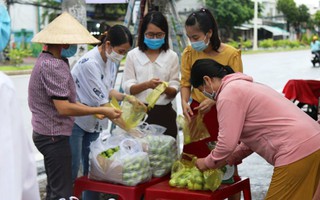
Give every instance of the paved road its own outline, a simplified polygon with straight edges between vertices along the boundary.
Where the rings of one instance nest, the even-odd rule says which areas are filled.
[[[313,68],[310,61],[310,52],[306,50],[296,51],[276,53],[255,54],[242,56],[244,68],[244,73],[252,76],[257,81],[268,85],[278,91],[281,92],[284,86],[289,79],[311,79],[320,80],[320,68]],[[272,173],[273,168],[255,153],[244,160],[242,164],[239,167],[239,175],[250,177],[253,200],[262,200],[264,197],[268,187]],[[27,133],[31,135],[32,128],[30,123],[31,115],[27,105],[27,88],[30,75],[21,75],[19,76],[11,76],[17,88],[19,101],[20,101],[22,110],[21,115],[23,117]],[[35,158],[41,162],[42,157],[35,149]],[[178,112],[181,113],[181,110],[178,105]],[[177,101],[179,106],[179,98]]]

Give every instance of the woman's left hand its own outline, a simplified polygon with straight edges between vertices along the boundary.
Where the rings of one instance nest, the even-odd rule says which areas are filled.
[[[209,169],[205,164],[205,158],[198,158],[196,161],[196,166],[200,171],[204,171],[208,169]]]
[[[199,111],[199,112],[203,114],[208,113],[211,109],[214,104],[215,106],[216,101],[215,101],[211,99],[207,98],[201,102],[199,106],[195,107],[194,109]]]

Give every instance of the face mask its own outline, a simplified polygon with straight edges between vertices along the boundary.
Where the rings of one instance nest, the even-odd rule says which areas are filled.
[[[164,38],[156,39],[150,39],[146,37],[144,37],[144,42],[147,46],[149,48],[153,50],[159,49],[165,42]]]
[[[213,100],[215,98],[216,92],[213,91],[212,86],[211,88],[213,92],[211,93],[205,91],[205,89],[202,90],[204,91],[202,91],[204,95],[208,98]]]
[[[124,57],[124,55],[119,54],[112,49],[112,51],[110,55],[108,52],[104,52],[106,53],[106,57],[109,59],[110,59],[114,62],[119,63]]]
[[[207,38],[207,33],[204,39],[204,40],[195,42],[191,42],[191,44],[192,48],[196,50],[197,51],[201,51],[205,50],[208,46],[210,42],[210,39],[206,44],[205,42],[206,36]]]
[[[67,58],[71,57],[75,55],[77,51],[77,46],[76,44],[72,44],[66,49],[62,48],[61,55],[63,57]]]

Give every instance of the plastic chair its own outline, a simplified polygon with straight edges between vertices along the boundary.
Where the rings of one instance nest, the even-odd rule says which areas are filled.
[[[135,186],[127,186],[114,184],[106,182],[91,180],[90,178],[89,180],[87,176],[83,176],[76,179],[74,185],[74,196],[79,198],[82,194],[82,192],[87,190],[110,194],[114,194],[119,196],[119,200],[140,200],[143,196],[146,188],[162,181],[169,180],[169,176],[166,176],[158,178],[153,178],[149,181],[148,182],[139,184]]]
[[[243,192],[244,200],[251,200],[251,194],[250,183],[249,178],[240,177],[235,183],[226,185],[221,185],[219,189],[213,192],[209,191],[191,191],[187,189],[174,188],[169,185],[168,180],[159,183],[149,187],[145,191],[145,200],[181,200],[179,199],[188,200],[193,200],[197,199],[206,200],[222,200],[229,197],[242,191]]]

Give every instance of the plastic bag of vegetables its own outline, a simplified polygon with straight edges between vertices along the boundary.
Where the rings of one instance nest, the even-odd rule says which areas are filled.
[[[152,171],[152,175],[155,177],[161,177],[167,175],[171,170],[172,165],[177,159],[177,147],[176,140],[172,136],[164,135],[163,134],[166,130],[166,128],[160,125],[143,123],[136,128],[146,136],[139,140],[145,148],[144,149],[148,154]]]
[[[140,183],[145,182],[150,180],[152,176],[149,159],[147,153],[142,151],[141,144],[136,140],[127,137],[123,135],[119,135],[117,136],[111,136],[104,141],[100,138],[91,144],[91,153],[89,177],[91,179],[110,182],[117,183],[129,186],[134,186]]]
[[[173,187],[186,188],[190,190],[209,190],[214,191],[220,186],[223,176],[223,172],[219,169],[210,169],[202,172],[195,166],[195,162],[197,158],[193,155],[187,154],[184,153],[181,159],[176,161],[172,166],[171,177],[169,181],[169,185]]]

